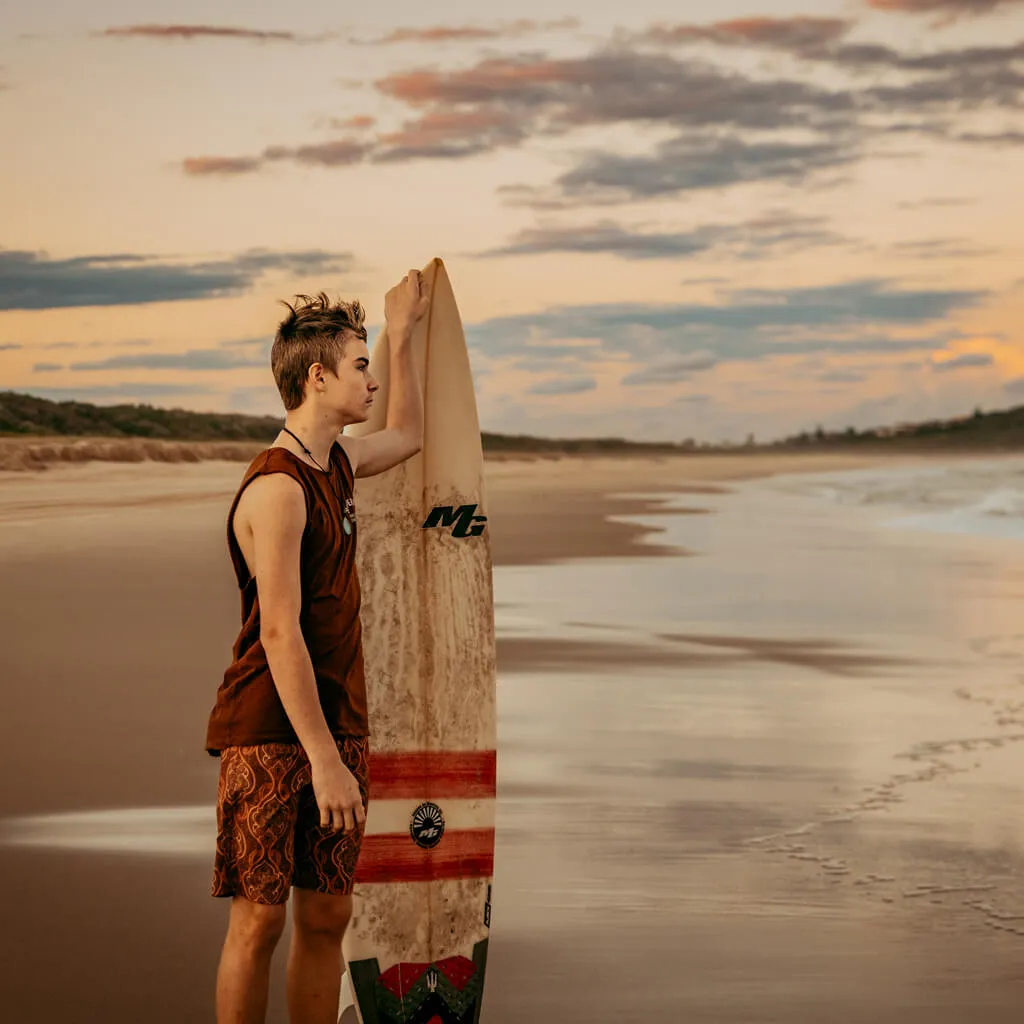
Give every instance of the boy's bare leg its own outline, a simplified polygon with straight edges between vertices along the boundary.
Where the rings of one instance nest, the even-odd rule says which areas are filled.
[[[337,1024],[342,968],[341,941],[352,913],[352,897],[322,894],[298,888],[293,888],[293,931],[287,967],[287,990],[290,1024]]]
[[[286,924],[287,905],[265,905],[255,903],[236,895],[232,900],[228,929],[217,974],[216,1002],[217,1024],[265,1024],[268,998],[271,957]]]

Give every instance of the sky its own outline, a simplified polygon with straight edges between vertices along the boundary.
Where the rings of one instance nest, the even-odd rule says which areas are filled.
[[[265,2],[58,0],[36,6],[0,0],[0,387],[49,398],[284,415],[269,367],[269,349],[287,299],[320,291],[364,303],[372,343],[383,322],[383,294],[411,268],[444,258],[465,323],[482,429],[511,433],[710,442],[770,441],[804,430],[862,428],[1024,405],[1024,0],[718,0],[636,0],[626,5],[520,0],[511,18],[491,17],[479,2],[381,0],[355,9],[313,0],[294,10]]]

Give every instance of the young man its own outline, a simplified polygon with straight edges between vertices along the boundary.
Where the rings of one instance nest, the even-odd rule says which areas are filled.
[[[363,309],[358,302],[332,304],[324,292],[314,299],[304,295],[278,328],[270,363],[287,412],[283,432],[249,465],[227,518],[228,545],[241,592],[243,624],[208,724],[206,750],[220,758],[213,896],[232,896],[228,929],[216,979],[217,1024],[264,1024],[271,958],[284,928],[290,891],[294,887],[293,934],[286,971],[290,1024],[336,1024],[341,975],[341,940],[351,915],[353,875],[362,838],[368,792],[368,733],[355,556],[354,477],[380,474],[421,449],[423,426],[422,398],[409,340],[428,303],[418,271],[412,270],[384,298],[390,348],[389,395],[385,429],[357,438],[339,436],[346,425],[367,420],[378,384],[370,373]]]

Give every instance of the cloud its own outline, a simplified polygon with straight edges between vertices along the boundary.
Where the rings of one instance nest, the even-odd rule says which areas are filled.
[[[257,367],[270,369],[268,353],[233,353],[222,348],[209,349],[195,349],[182,352],[159,352],[118,355],[95,361],[71,363],[70,369],[76,371],[103,371],[115,369],[175,370],[190,371],[213,371]]]
[[[852,20],[828,17],[761,18],[655,27],[641,33],[623,34],[590,54],[565,58],[532,52],[487,57],[459,68],[416,67],[386,74],[371,83],[377,92],[412,114],[397,126],[371,133],[365,120],[339,120],[331,126],[358,128],[358,134],[302,146],[270,146],[258,154],[202,154],[185,159],[181,166],[188,175],[229,177],[261,171],[277,160],[330,168],[429,159],[462,159],[572,135],[580,130],[627,125],[664,136],[647,152],[631,153],[604,147],[572,154],[575,163],[547,189],[511,184],[500,190],[510,205],[552,209],[664,197],[755,182],[805,183],[813,176],[835,179],[837,172],[861,160],[871,142],[909,133],[972,145],[1018,145],[1018,132],[1012,127],[988,133],[974,131],[965,119],[975,111],[1020,111],[1024,94],[1024,43],[908,53],[877,43],[849,41]],[[836,75],[779,77],[676,55],[665,47],[691,43],[773,50],[811,61],[830,62],[846,72],[871,72],[866,84],[842,84]]]
[[[915,13],[933,13],[957,15],[963,14],[968,15],[985,14],[998,8],[1021,4],[1023,0],[866,0],[868,6],[879,10]]]
[[[783,80],[756,81],[735,72],[692,61],[680,61],[667,54],[645,54],[625,48],[605,48],[585,57],[556,59],[527,55],[488,58],[469,68],[447,71],[424,69],[388,75],[374,83],[380,93],[416,108],[447,109],[469,107],[515,110],[536,132],[559,133],[576,127],[631,122],[685,127],[748,128],[808,127],[826,117],[851,109],[848,97],[807,83]]]
[[[858,94],[862,109],[888,114],[895,111],[932,115],[1000,107],[1019,112],[1024,84],[1024,75],[1008,63],[978,70],[952,67],[941,76],[926,77],[907,83],[874,86]],[[945,125],[932,122],[921,125],[918,130],[942,134],[960,141],[971,141],[970,137],[959,138],[955,130]],[[1024,44],[1014,48],[1020,52],[1013,60],[1024,60]],[[973,141],[992,141],[983,136]]]
[[[711,352],[695,352],[680,358],[663,361],[659,361],[626,375],[621,381],[622,385],[631,386],[664,385],[690,379],[695,373],[715,367],[719,361]]]
[[[844,239],[826,228],[824,218],[773,212],[761,217],[733,225],[707,225],[687,231],[655,232],[633,230],[608,220],[581,226],[543,226],[523,229],[505,245],[475,254],[481,257],[540,254],[557,252],[610,254],[631,260],[683,258],[715,250],[727,250],[739,258],[755,257],[775,251],[813,245],[817,246],[842,243]]]
[[[871,353],[932,352],[959,336],[946,323],[957,311],[978,305],[989,293],[963,290],[916,290],[899,287],[897,281],[859,280],[819,287],[770,290],[739,289],[723,292],[715,303],[612,303],[556,307],[465,324],[471,352],[484,354],[489,361],[511,360],[512,365],[531,367],[531,358],[558,359],[562,377],[589,375],[601,364],[624,364],[626,385],[647,385],[682,381],[725,362],[751,362],[810,354],[829,356]]]
[[[525,138],[526,127],[516,112],[494,109],[461,111],[451,110],[432,112],[414,120],[407,121],[400,131],[380,135],[378,139],[379,148],[373,155],[374,162],[391,162],[422,158],[460,158],[506,146],[515,145]]]
[[[978,74],[988,71],[997,72],[1001,69],[1009,69],[1024,57],[1024,43],[1017,42],[1006,46],[989,45],[940,50],[924,54],[906,55],[882,46],[852,46],[841,48],[836,55],[839,60],[849,64],[861,63],[866,66],[888,65],[899,70],[924,72],[949,73],[957,72]]]
[[[331,253],[321,250],[273,252],[256,248],[230,259],[183,263],[159,262],[157,257],[134,254],[107,254],[50,260],[45,254],[14,250],[0,250],[0,310],[34,310],[90,306],[117,306],[159,302],[195,300],[245,294],[264,272],[281,271],[298,276],[342,272],[351,269],[353,258],[350,253]]]
[[[1008,130],[1003,132],[991,133],[965,132],[955,136],[955,140],[963,142],[980,143],[990,145],[997,145],[1017,146],[1024,145],[1024,131]]]
[[[162,39],[180,39],[191,40],[199,38],[220,38],[252,40],[262,42],[296,42],[303,41],[292,31],[273,31],[220,26],[197,25],[149,24],[117,27],[111,27],[98,34],[102,36],[122,38],[135,37]]]
[[[375,117],[366,115],[356,115],[346,118],[331,118],[328,123],[330,128],[343,130],[352,129],[367,129],[374,126],[377,120]]]
[[[77,349],[81,344],[77,342],[65,342],[53,342],[42,345],[42,349],[46,350],[69,349]]]
[[[338,139],[316,144],[311,144],[295,147],[271,146],[264,151],[263,159],[272,161],[290,159],[300,163],[327,167],[344,166],[361,162],[370,148],[368,144],[352,139]]]
[[[831,17],[797,16],[788,18],[760,17],[749,17],[709,24],[657,24],[633,37],[638,40],[666,44],[706,42],[727,46],[752,46],[779,49],[787,52],[810,55],[819,53],[847,35],[853,25],[852,20]]]
[[[942,237],[896,243],[892,247],[893,253],[898,256],[908,256],[920,259],[968,259],[994,255],[999,252],[998,248],[973,244],[969,238]]]
[[[880,43],[845,41],[856,23],[846,19],[798,16],[787,18],[756,17],[706,24],[657,25],[628,37],[634,43],[673,46],[704,42],[719,46],[777,50],[801,59],[828,62],[842,66],[848,70],[889,69],[907,71],[946,73],[980,72],[1010,67],[1024,56],[1024,42],[1003,46],[979,46],[939,50],[923,54],[909,54]]]
[[[535,227],[522,230],[506,245],[477,253],[482,257],[489,257],[560,252],[613,254],[628,259],[641,260],[694,255],[713,247],[717,234],[716,228],[697,229],[687,232],[644,233],[633,231],[609,221],[603,221],[592,225],[564,227]]]
[[[870,86],[850,85],[843,90],[852,107],[847,126],[848,140],[856,144],[850,155],[860,156],[867,141],[886,134],[905,133],[976,146],[1016,146],[1024,142],[1024,134],[1014,129],[990,133],[962,130],[964,117],[978,110],[1001,110],[1018,114],[1024,104],[1024,74],[1019,66],[1024,59],[1024,40],[1005,45],[974,46],[910,53],[880,43],[848,41],[854,22],[845,19],[810,17],[776,18],[761,17],[702,24],[659,25],[623,38],[642,46],[654,43],[662,48],[701,43],[727,48],[742,47],[783,52],[802,61],[824,62],[851,73],[871,72]],[[895,75],[890,81],[880,78],[886,71]]]
[[[0,345],[0,352],[5,351],[10,351],[21,350],[24,346],[19,343],[4,343]]]
[[[945,316],[954,310],[978,304],[986,293],[977,290],[903,289],[893,287],[893,282],[881,279],[867,279],[834,285],[786,290],[780,292],[764,289],[740,289],[730,293],[738,304],[723,311],[727,314],[740,313],[742,320],[749,322],[752,312],[758,317],[760,323],[773,322],[780,324],[807,323],[855,323],[865,321],[891,323],[924,322]]]
[[[935,372],[944,372],[955,371],[966,368],[972,368],[982,366],[990,366],[994,364],[994,360],[991,354],[987,353],[974,352],[960,355],[943,360],[933,360],[930,365]]]
[[[65,369],[64,364],[51,363],[47,362],[33,364],[32,372],[37,373],[41,373],[59,371]]]
[[[324,167],[346,166],[362,162],[372,148],[371,144],[348,138],[292,147],[275,145],[266,148],[260,156],[254,157],[247,156],[241,157],[203,156],[186,158],[181,164],[185,173],[192,176],[231,176],[256,172],[269,162],[289,160],[301,164]]]
[[[424,112],[404,130],[423,144],[400,147],[390,154],[375,154],[374,159],[477,154],[535,137],[546,138],[589,127],[622,124],[677,130],[676,137],[660,141],[650,153],[634,155],[599,150],[586,153],[547,190],[511,185],[499,190],[511,204],[551,210],[578,203],[600,203],[659,197],[753,181],[776,180],[799,183],[815,172],[841,168],[860,159],[868,129],[861,124],[860,104],[852,91],[829,89],[804,81],[754,79],[728,69],[660,53],[643,53],[625,48],[607,48],[581,58],[554,59],[528,55],[487,59],[467,68],[450,71],[423,69],[387,75],[375,84],[380,93]],[[881,99],[872,98],[866,109],[876,108]],[[415,138],[421,128],[426,139]]]
[[[234,175],[253,172],[259,169],[263,163],[261,159],[253,157],[230,157],[204,156],[188,158],[182,161],[182,166],[185,173],[193,176],[212,175]]]
[[[596,383],[592,377],[578,376],[576,377],[557,377],[539,382],[527,389],[527,394],[540,395],[564,395],[581,393],[596,389]]]
[[[737,72],[661,54],[646,54],[623,48],[607,48],[583,57],[557,59],[530,54],[487,58],[470,67],[447,71],[425,68],[386,75],[373,83],[379,93],[419,112],[396,132],[384,132],[373,142],[346,138],[308,147],[270,147],[260,156],[196,156],[182,162],[188,174],[232,174],[252,172],[274,158],[341,166],[369,159],[376,162],[468,156],[518,144],[530,137],[563,135],[580,128],[621,123],[715,132],[737,129],[763,131],[790,128],[802,131],[827,130],[832,138],[842,127],[851,128],[853,108],[849,95],[804,82],[752,79]],[[794,159],[815,156],[797,149],[789,155]],[[709,161],[721,154],[707,142]]]
[[[381,37],[363,42],[369,45],[386,45],[398,43],[435,43],[476,41],[518,37],[527,34],[543,31],[553,31],[578,28],[580,23],[577,18],[563,18],[555,21],[540,22],[530,19],[521,19],[496,26],[442,26],[398,28]],[[361,42],[353,38],[352,42]]]
[[[574,169],[561,175],[549,189],[514,186],[499,189],[510,205],[547,209],[671,197],[685,192],[719,188],[745,182],[774,180],[797,185],[815,171],[841,167],[859,159],[856,150],[841,136],[801,144],[781,141],[747,142],[738,137],[709,135],[702,137],[682,137],[659,144],[651,155],[626,156],[615,152],[595,152],[581,160]]]

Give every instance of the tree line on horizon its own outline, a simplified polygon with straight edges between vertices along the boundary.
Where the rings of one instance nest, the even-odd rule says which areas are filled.
[[[699,442],[690,437],[678,442],[638,442],[616,437],[598,438],[551,438],[482,432],[484,451],[633,452],[703,452],[733,450],[769,450],[904,444],[997,448],[1024,447],[1024,405],[1005,410],[986,412],[977,407],[970,416],[857,430],[851,426],[841,431],[826,431],[821,427],[760,445],[751,433],[743,444]],[[284,421],[283,416],[257,416],[235,413],[205,413],[177,408],[167,409],[144,404],[102,406],[74,400],[55,401],[13,391],[0,392],[0,437],[59,437],[138,438],[174,441],[240,441],[269,442],[275,438]]]

